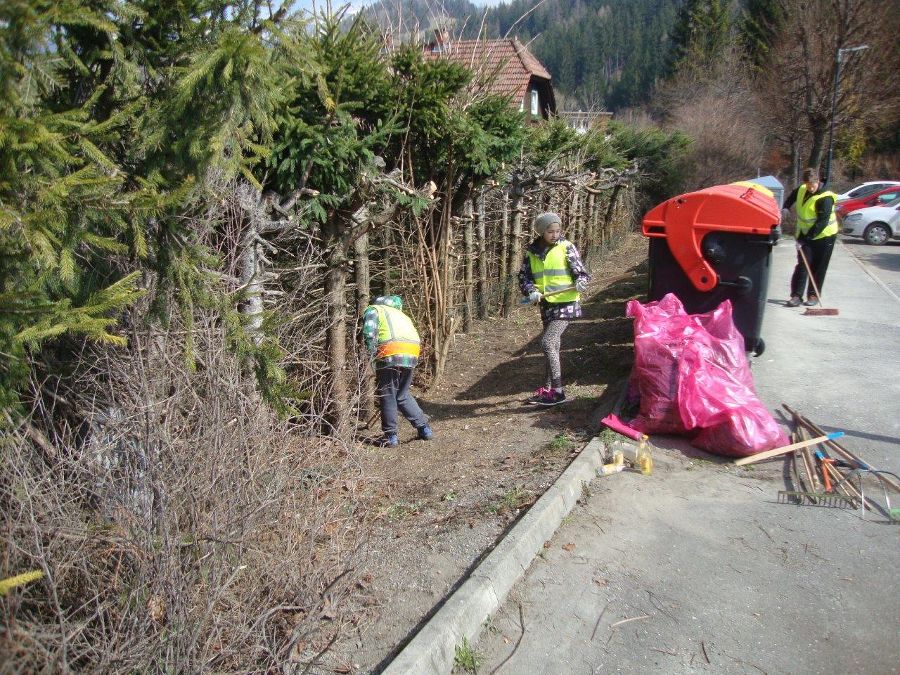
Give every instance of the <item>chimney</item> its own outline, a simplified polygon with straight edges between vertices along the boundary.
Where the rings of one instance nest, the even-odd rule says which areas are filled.
[[[449,32],[443,28],[434,28],[434,39],[432,51],[437,52],[445,51],[449,46],[450,39]]]

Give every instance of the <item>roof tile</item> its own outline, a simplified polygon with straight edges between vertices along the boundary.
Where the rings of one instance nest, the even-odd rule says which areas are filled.
[[[435,42],[426,47],[426,58],[446,58],[465,66],[476,74],[476,81],[484,85],[490,93],[510,96],[515,101],[523,100],[532,75],[549,81],[551,76],[539,61],[515,38],[493,40],[453,40],[443,45],[439,51],[435,49]]]

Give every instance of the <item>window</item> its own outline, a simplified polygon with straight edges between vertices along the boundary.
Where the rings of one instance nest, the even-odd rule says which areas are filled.
[[[855,189],[848,194],[848,198],[854,199],[864,197],[880,190],[888,186],[884,184],[872,184],[861,186]]]
[[[882,205],[893,200],[900,194],[900,190],[886,192],[878,196],[877,201],[878,205]]]
[[[537,90],[531,90],[531,116],[539,116],[539,98]]]

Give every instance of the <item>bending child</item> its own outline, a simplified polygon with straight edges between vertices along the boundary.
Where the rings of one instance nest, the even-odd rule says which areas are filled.
[[[383,447],[395,447],[399,445],[397,422],[398,411],[416,428],[418,440],[432,440],[433,434],[427,418],[410,391],[414,369],[417,364],[420,351],[420,337],[412,321],[402,310],[402,300],[398,295],[378,296],[366,309],[363,315],[362,334],[376,372],[376,395],[380,406],[382,435],[373,444]]]
[[[528,400],[530,404],[553,406],[566,401],[562,378],[560,360],[561,337],[570,320],[581,317],[580,292],[584,290],[591,277],[587,271],[574,244],[563,238],[561,220],[555,212],[541,213],[534,219],[533,227],[539,236],[528,246],[518,275],[521,292],[534,304],[539,304],[544,329],[541,344],[546,359],[545,382]]]

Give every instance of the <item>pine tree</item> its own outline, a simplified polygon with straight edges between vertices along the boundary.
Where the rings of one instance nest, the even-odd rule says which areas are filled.
[[[701,68],[709,65],[720,56],[729,39],[730,25],[730,17],[728,11],[728,4],[722,0],[687,0],[678,13],[670,35],[670,47],[667,64],[667,71],[670,76],[682,68]]]
[[[781,0],[746,0],[739,24],[740,36],[746,55],[755,68],[759,69],[763,68],[774,40],[781,30],[785,20],[784,8]]]
[[[109,264],[129,252],[129,196],[120,167],[99,147],[123,125],[123,115],[110,113],[98,121],[92,113],[104,92],[102,84],[89,82],[79,98],[67,96],[66,70],[87,71],[83,60],[68,39],[72,31],[82,29],[111,37],[115,32],[113,2],[96,10],[85,3],[18,3],[4,3],[0,15],[0,407],[17,408],[33,356],[47,341],[65,334],[76,334],[98,341],[122,345],[125,339],[114,332],[117,311],[134,301],[140,293],[136,286],[137,273]]]

